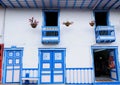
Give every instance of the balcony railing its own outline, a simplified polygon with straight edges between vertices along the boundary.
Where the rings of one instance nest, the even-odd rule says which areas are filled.
[[[91,85],[92,84],[94,80],[92,79],[94,78],[93,73],[93,68],[66,68],[66,83],[69,84],[85,84],[89,85],[87,84]]]
[[[25,84],[34,84],[38,83],[38,78],[39,80],[38,73],[38,68],[24,68],[23,67],[22,72],[21,78],[20,85]]]
[[[97,26],[95,30],[96,36],[96,42],[99,43],[110,43],[115,41],[115,35],[114,26]]]
[[[46,26],[48,27],[43,27],[42,32],[42,43],[45,44],[58,44],[60,39],[59,35],[60,35],[59,31],[59,27],[57,26]]]

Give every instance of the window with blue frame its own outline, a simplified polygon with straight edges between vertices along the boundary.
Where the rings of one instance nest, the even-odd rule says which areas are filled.
[[[59,20],[59,11],[57,10],[43,10],[43,20],[42,35],[42,43],[45,44],[58,44],[60,39],[59,35],[60,36]]]
[[[109,23],[109,13],[106,11],[96,11],[94,12],[95,16],[96,27],[95,27],[96,41],[98,43],[110,43],[115,41],[115,37],[114,26],[111,26]]]

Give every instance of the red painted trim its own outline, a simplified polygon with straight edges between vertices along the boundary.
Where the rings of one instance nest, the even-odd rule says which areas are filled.
[[[0,83],[2,80],[2,66],[3,56],[4,44],[0,44]]]

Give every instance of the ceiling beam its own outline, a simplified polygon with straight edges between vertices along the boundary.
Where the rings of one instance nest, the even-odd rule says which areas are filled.
[[[19,7],[23,8],[22,7],[22,6],[18,0],[15,1],[18,3]]]
[[[58,0],[57,3],[58,8],[60,8],[60,0]]]
[[[38,6],[35,0],[33,0],[35,7],[38,8]]]
[[[49,3],[50,1],[50,8],[54,7],[53,6],[52,2],[54,1],[50,0]]]
[[[4,1],[0,0],[0,5],[1,3],[2,7],[6,8],[7,6],[2,2]]]
[[[44,0],[42,0],[42,8],[45,8],[45,4]]]
[[[115,8],[116,9],[120,8],[120,5]]]
[[[31,8],[30,7],[27,0],[24,0],[27,6],[27,8]]]
[[[68,6],[68,0],[66,0],[65,8],[69,7]]]
[[[105,9],[107,5],[108,5],[111,0],[106,1],[108,2],[101,8]]]
[[[76,1],[78,0],[74,0],[73,8],[77,7],[76,6]]]
[[[13,9],[14,7],[15,9],[15,7],[11,1],[12,0],[8,0],[8,1]]]
[[[117,3],[118,3],[119,0],[117,0],[108,8],[110,9]]]
[[[81,9],[83,7],[86,0],[83,0],[80,6]]]
[[[94,0],[91,0],[87,8],[90,8]]]
[[[99,7],[103,0],[98,0],[94,6],[93,5],[93,9],[95,9]]]

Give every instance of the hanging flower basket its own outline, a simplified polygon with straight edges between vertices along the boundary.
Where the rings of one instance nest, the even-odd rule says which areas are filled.
[[[94,26],[95,22],[94,21],[90,21],[92,22],[89,22],[90,26]]]
[[[67,21],[62,23],[64,24],[64,25],[68,27],[69,26],[74,23],[72,22]]]
[[[34,19],[34,17],[33,17],[30,19],[29,20],[31,24],[31,27],[34,28],[36,28],[39,22]]]
[[[36,28],[37,26],[37,24],[33,23],[31,25],[32,28]]]

